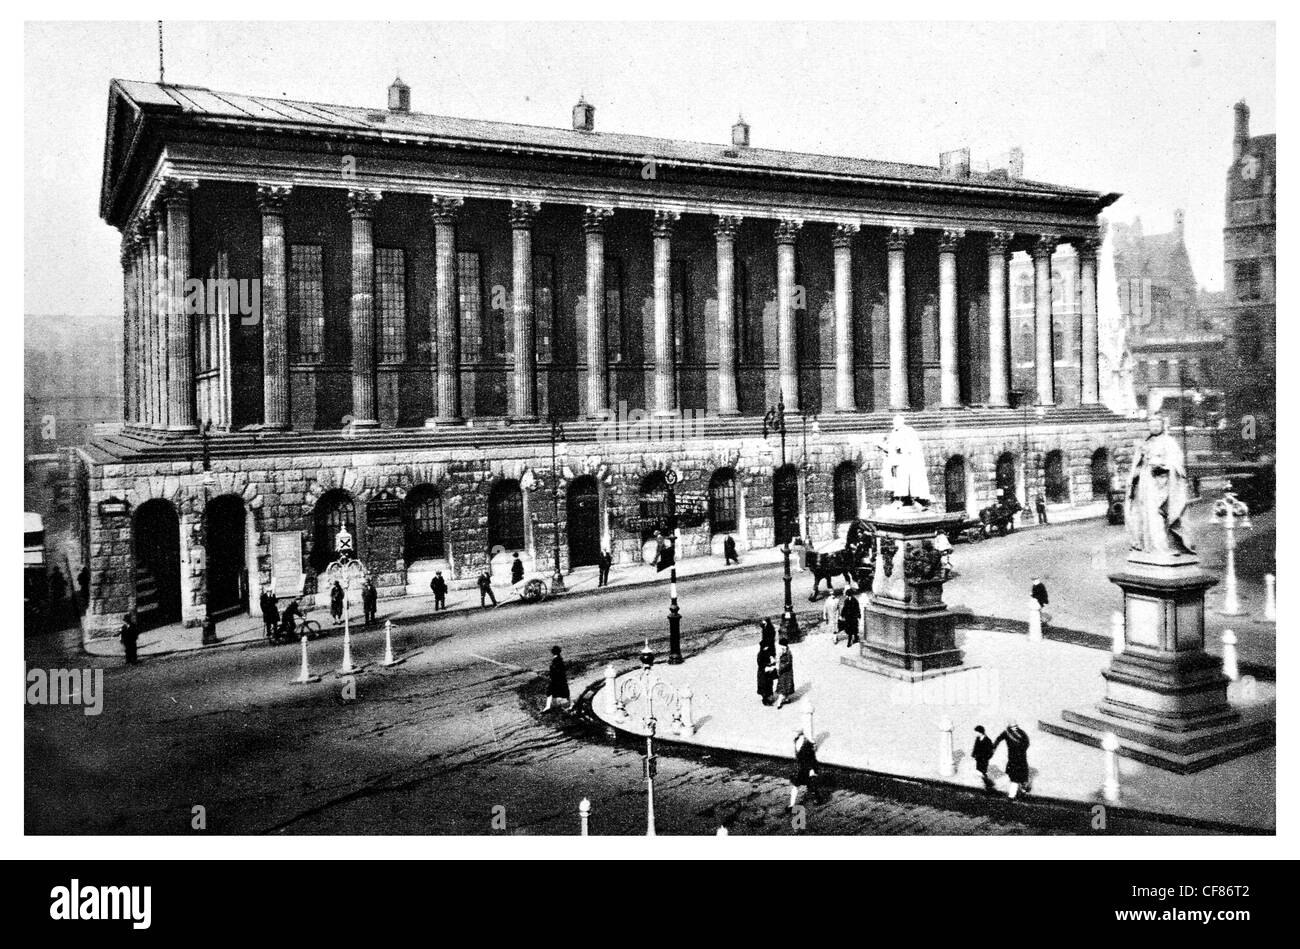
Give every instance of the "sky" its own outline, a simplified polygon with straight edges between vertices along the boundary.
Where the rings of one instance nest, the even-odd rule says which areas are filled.
[[[1109,220],[1141,219],[1148,234],[1170,229],[1175,208],[1186,210],[1186,238],[1197,280],[1209,290],[1222,289],[1223,186],[1231,158],[1232,104],[1243,97],[1251,107],[1253,134],[1275,129],[1275,28],[1271,23],[1017,22],[818,22],[274,23],[165,22],[166,80],[227,91],[381,108],[396,73],[411,86],[413,111],[565,127],[579,94],[597,106],[596,129],[722,143],[742,111],[756,146],[934,165],[942,151],[969,146],[973,162],[999,163],[1014,144],[1024,149],[1026,178],[1124,194],[1106,214]],[[28,23],[24,39],[25,311],[29,314],[113,314],[122,309],[118,233],[97,218],[108,82],[116,78],[157,80],[158,26],[151,22]]]

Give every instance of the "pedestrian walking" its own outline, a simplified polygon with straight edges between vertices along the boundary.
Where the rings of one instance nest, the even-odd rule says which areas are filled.
[[[598,586],[603,587],[608,586],[609,580],[609,576],[612,565],[612,554],[606,546],[600,551],[599,559]]]
[[[763,705],[772,705],[773,687],[777,673],[774,646],[761,642],[758,650],[756,675],[757,691]]]
[[[546,705],[542,711],[550,711],[554,703],[561,703],[565,706],[570,705],[570,694],[565,663],[561,655],[561,649],[558,645],[551,648],[552,658],[548,675],[549,679]]]
[[[493,607],[497,606],[497,601],[491,585],[491,574],[489,568],[484,568],[480,573],[477,579],[477,583],[480,594],[480,603],[481,607],[486,607],[489,598]]]
[[[723,550],[725,559],[724,566],[739,563],[736,544],[733,536],[729,535],[724,540]]]
[[[854,588],[850,587],[846,592],[843,604],[840,609],[841,624],[844,630],[846,638],[846,649],[861,641],[859,627],[861,616],[861,609]]]
[[[840,612],[844,601],[844,591],[840,588],[834,588],[826,600],[823,607],[823,622],[826,629],[832,633],[832,643],[837,642],[839,631]]]
[[[524,578],[525,573],[524,566],[519,556],[518,552],[514,552],[511,567],[511,585],[518,585]]]
[[[362,585],[363,622],[366,626],[377,618],[377,590],[371,578],[367,577]]]
[[[279,624],[279,611],[276,598],[271,591],[264,589],[260,598],[260,605],[264,626],[264,631],[266,638],[270,639],[274,637],[277,628]]]
[[[1009,799],[1015,799],[1019,793],[1030,793],[1032,784],[1027,756],[1027,752],[1030,742],[1029,736],[1014,720],[1009,720],[1006,727],[993,744],[995,751],[997,746],[1005,742],[1007,746],[1007,756],[1005,771],[1011,784],[1008,793]]]
[[[137,612],[133,609],[128,611],[120,629],[120,637],[124,650],[126,663],[131,665],[138,664],[137,648],[139,631]]]
[[[1037,514],[1038,523],[1045,526],[1048,522],[1046,502],[1042,494],[1040,494],[1036,497],[1035,506]]]
[[[775,706],[780,708],[793,697],[795,690],[795,684],[793,658],[788,642],[782,640],[780,644],[780,651],[777,661],[777,677]]]
[[[1038,602],[1040,609],[1044,608],[1048,605],[1049,599],[1048,592],[1042,577],[1036,575],[1032,577],[1031,593],[1031,597]]]
[[[431,580],[430,587],[435,599],[435,611],[446,610],[446,597],[448,590],[448,586],[441,571],[437,571],[434,578]]]
[[[976,768],[982,779],[986,789],[992,789],[994,784],[988,773],[988,767],[994,753],[994,745],[982,725],[977,725],[974,730],[976,734],[972,755]]]
[[[819,777],[815,745],[810,736],[805,735],[804,730],[800,729],[795,732],[794,743],[795,766],[791,781],[790,801],[787,811],[792,813],[798,800],[800,789],[806,786],[819,805],[823,800]]]
[[[330,608],[333,624],[337,626],[343,624],[343,617],[345,594],[340,581],[334,580],[330,592]]]
[[[777,639],[777,631],[770,618],[765,618],[760,627],[760,644],[769,648],[775,656],[775,651]]]

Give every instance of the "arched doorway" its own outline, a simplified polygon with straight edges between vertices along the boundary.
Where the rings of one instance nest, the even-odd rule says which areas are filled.
[[[522,489],[519,481],[514,479],[502,479],[495,483],[489,496],[488,507],[488,541],[489,551],[503,550],[510,551],[523,550],[526,544]]]
[[[1052,450],[1046,456],[1044,462],[1044,475],[1046,499],[1048,503],[1065,503],[1069,501],[1069,487],[1065,472],[1064,456],[1062,450]]]
[[[599,564],[601,536],[598,486],[594,477],[586,475],[577,478],[570,484],[567,494],[566,529],[568,534],[570,568]]]
[[[833,501],[834,519],[836,523],[846,523],[856,520],[858,516],[858,468],[852,461],[844,461],[836,467],[833,474]]]
[[[181,617],[180,570],[180,535],[179,520],[175,507],[168,501],[157,499],[141,504],[136,512],[133,527],[136,603],[137,616],[142,628],[151,628],[179,621]]]
[[[340,528],[345,527],[353,539],[353,553],[359,556],[359,542],[354,501],[349,493],[341,489],[333,489],[322,495],[315,507],[313,517],[313,539],[311,564],[319,574],[332,562],[337,559],[336,540]]]
[[[710,478],[708,501],[708,510],[711,533],[715,535],[735,533],[738,529],[738,511],[735,470],[729,467],[717,469]]]
[[[944,478],[945,498],[945,511],[950,512],[966,512],[966,468],[964,456],[957,455],[949,458],[945,466]]]
[[[653,538],[657,529],[668,534],[675,521],[675,493],[669,485],[662,471],[654,471],[643,478],[640,487],[640,500],[639,504],[641,541],[643,545]]]
[[[427,484],[420,484],[410,491],[405,499],[404,512],[405,533],[404,550],[404,560],[408,564],[427,559],[441,559],[445,557],[445,541],[442,498],[437,488]]]
[[[1091,464],[1091,474],[1092,494],[1093,500],[1107,500],[1111,488],[1112,476],[1109,451],[1105,448],[1099,448],[1093,454]]]
[[[995,488],[1006,501],[1016,500],[1017,465],[1015,455],[1010,452],[1003,452],[997,459],[995,467]]]
[[[799,534],[799,505],[797,468],[792,464],[788,464],[774,471],[773,482],[773,502],[774,538],[776,545],[783,546]]]
[[[248,610],[245,528],[245,508],[242,498],[228,494],[211,499],[206,505],[204,515],[204,534],[206,550],[206,593],[208,614],[218,617]]]

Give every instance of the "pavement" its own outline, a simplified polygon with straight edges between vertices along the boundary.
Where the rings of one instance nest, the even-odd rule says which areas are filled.
[[[912,685],[842,664],[847,650],[819,626],[792,648],[797,689],[794,701],[779,709],[762,705],[755,692],[756,629],[751,644],[701,651],[679,666],[657,665],[654,674],[676,689],[690,686],[695,734],[675,734],[660,704],[658,736],[671,742],[791,760],[793,733],[811,720],[820,762],[826,766],[980,792],[983,786],[969,755],[978,723],[994,738],[1012,718],[1029,731],[1033,793],[1026,807],[1038,801],[1087,805],[1108,804],[1102,795],[1103,751],[1040,731],[1039,720],[1059,721],[1062,709],[1094,707],[1104,691],[1100,673],[1110,659],[1106,651],[986,629],[961,629],[961,641],[968,669]],[[1149,814],[1169,815],[1215,827],[1269,832],[1275,828],[1275,748],[1268,748],[1191,775],[1178,775],[1119,757],[1120,797],[1108,806]],[[606,723],[632,735],[644,734],[644,699],[629,702],[627,720],[617,719],[605,687],[592,699],[592,711]],[[1276,714],[1273,683],[1243,679],[1230,688],[1229,699],[1237,706],[1257,706],[1268,715]],[[947,776],[940,771],[941,721],[951,721],[956,772]],[[985,795],[1005,794],[1009,784],[998,766],[1006,760],[1000,748],[991,772],[998,787]],[[631,670],[618,679],[619,685],[642,674]]]

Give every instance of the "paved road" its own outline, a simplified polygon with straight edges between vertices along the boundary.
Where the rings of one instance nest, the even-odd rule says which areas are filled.
[[[647,635],[663,655],[665,587],[624,590],[528,607],[447,616],[401,628],[396,647],[410,658],[393,669],[375,669],[355,678],[355,696],[332,674],[313,686],[290,685],[299,658],[295,647],[226,649],[157,660],[136,668],[106,668],[104,712],[92,717],[73,707],[26,706],[27,833],[190,834],[196,807],[202,808],[209,834],[430,833],[576,834],[578,800],[593,801],[592,833],[643,834],[645,801],[639,748],[617,746],[575,718],[539,712],[550,645],[562,643],[576,688],[595,678],[606,663],[632,664]],[[1087,816],[1023,806],[980,795],[958,799],[919,787],[852,783],[808,811],[806,832],[840,834],[975,834],[1092,833]],[[713,833],[721,822],[740,834],[796,832],[784,808],[788,792],[784,765],[735,757],[690,759],[662,756],[656,784],[659,833]],[[687,654],[723,641],[722,629],[778,611],[781,595],[778,569],[695,579],[681,585]],[[28,668],[87,664],[85,657],[69,657],[58,637],[28,641]],[[332,638],[311,645],[316,670],[338,666],[342,643]],[[382,634],[370,630],[355,637],[357,659],[372,660],[382,655]],[[1111,821],[1109,833],[1186,832],[1177,828]],[[1029,534],[997,543],[1008,558],[1032,538]],[[990,543],[980,553],[994,572],[1001,557]],[[724,636],[751,638],[746,629]]]

